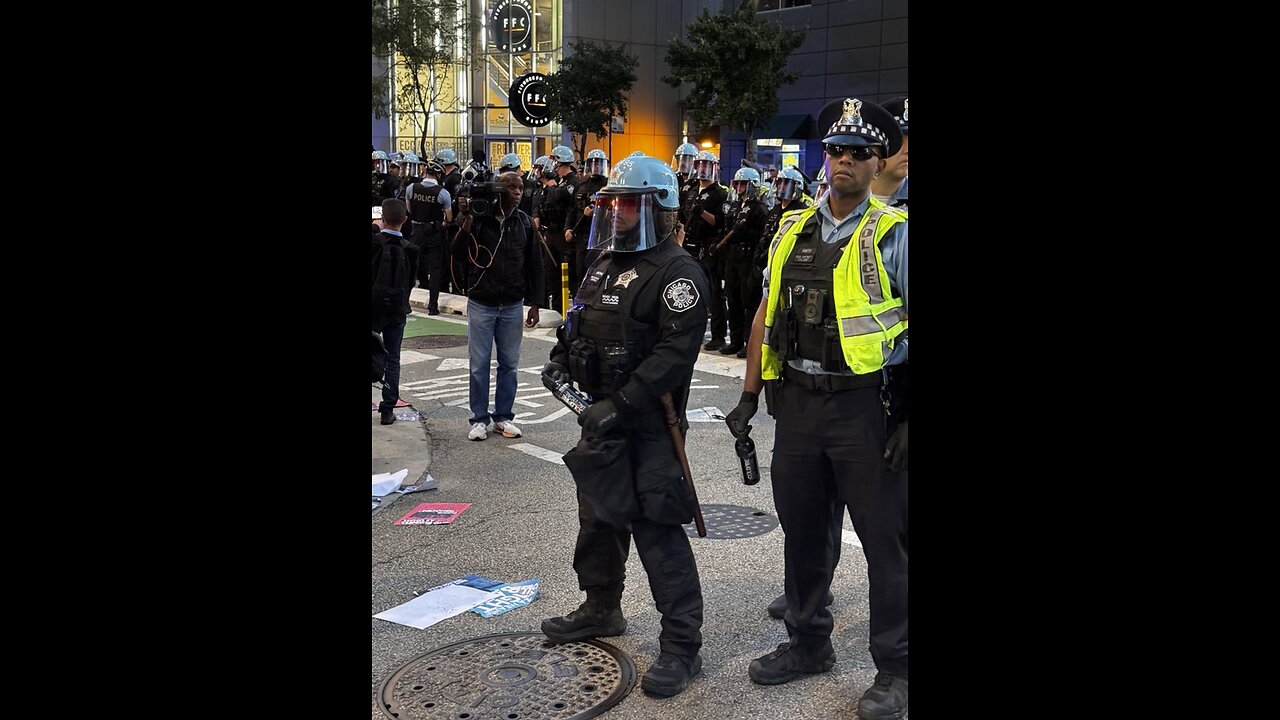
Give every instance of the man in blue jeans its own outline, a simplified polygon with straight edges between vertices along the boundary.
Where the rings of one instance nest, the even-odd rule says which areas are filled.
[[[470,264],[468,278],[476,278],[468,288],[469,407],[471,411],[469,440],[485,440],[489,432],[499,432],[506,438],[519,438],[522,433],[515,425],[513,407],[517,385],[516,371],[522,338],[521,311],[524,304],[531,305],[523,326],[532,328],[537,324],[540,302],[545,298],[541,250],[528,215],[518,208],[525,190],[519,173],[507,172],[499,176],[495,184],[477,183],[457,200],[463,218],[456,242],[465,243]],[[489,410],[489,367],[495,341],[497,346],[498,363],[494,411]]]

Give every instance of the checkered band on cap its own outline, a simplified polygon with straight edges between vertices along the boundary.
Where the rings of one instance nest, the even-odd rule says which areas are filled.
[[[863,102],[854,98],[845,99],[842,116],[831,127],[826,136],[831,137],[843,135],[857,135],[884,146],[888,146],[887,138],[881,130],[867,123],[861,116],[860,112]]]
[[[873,126],[862,124],[843,124],[839,121],[834,123],[825,137],[831,137],[841,135],[857,135],[862,136],[879,144],[887,146],[888,142],[885,134],[877,128]]]

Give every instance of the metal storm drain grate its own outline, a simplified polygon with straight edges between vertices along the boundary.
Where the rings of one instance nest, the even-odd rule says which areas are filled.
[[[601,714],[621,701],[636,685],[636,666],[629,656],[619,649],[597,640],[552,645],[542,633],[517,633],[486,636],[449,645],[420,656],[393,673],[382,685],[379,702],[386,716],[400,720],[584,720]]]
[[[761,535],[767,533],[779,525],[777,518],[767,513],[750,507],[727,505],[702,505],[702,512],[707,532],[707,539],[737,539]],[[695,523],[683,525],[687,535],[692,538],[698,538]]]

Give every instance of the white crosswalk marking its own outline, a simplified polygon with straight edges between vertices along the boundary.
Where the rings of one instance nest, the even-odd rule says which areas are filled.
[[[861,548],[862,545],[857,535],[853,530],[843,529],[842,532],[842,543],[849,544]]]
[[[469,359],[447,358],[442,360],[440,364],[436,369],[439,371],[443,371],[469,367]]]
[[[402,349],[401,354],[401,366],[405,365],[432,360],[441,359],[440,356],[413,350],[406,349]]]
[[[529,443],[517,443],[507,446],[510,448],[519,451],[537,458],[558,464],[563,465],[562,453],[543,448]]]
[[[563,407],[542,418],[536,419],[527,419],[522,421],[520,425],[528,425],[546,423],[551,422],[571,412],[568,407]]]

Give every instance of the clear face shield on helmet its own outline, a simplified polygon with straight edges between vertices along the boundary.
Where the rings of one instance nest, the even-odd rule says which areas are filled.
[[[661,207],[654,192],[619,194],[607,194],[602,192],[595,195],[595,202],[588,248],[625,252],[637,252],[655,247],[674,233],[676,222],[676,211]]]
[[[595,157],[589,157],[586,161],[586,170],[589,175],[607,177],[609,170],[609,164],[607,158]]]
[[[794,179],[784,176],[778,176],[774,182],[774,186],[777,197],[782,200],[789,200],[794,199],[799,196],[799,183]]]
[[[385,157],[374,157],[372,160],[372,173],[387,174],[389,171],[389,160]]]
[[[751,200],[756,199],[756,185],[750,181],[744,180],[735,180],[731,182],[731,188],[734,192],[734,200]]]
[[[687,176],[693,172],[696,155],[683,154],[685,155],[677,155],[673,156],[672,169],[676,172]]]
[[[695,177],[700,180],[705,180],[716,181],[716,171],[718,167],[718,163],[708,160],[694,160],[694,169]]]

